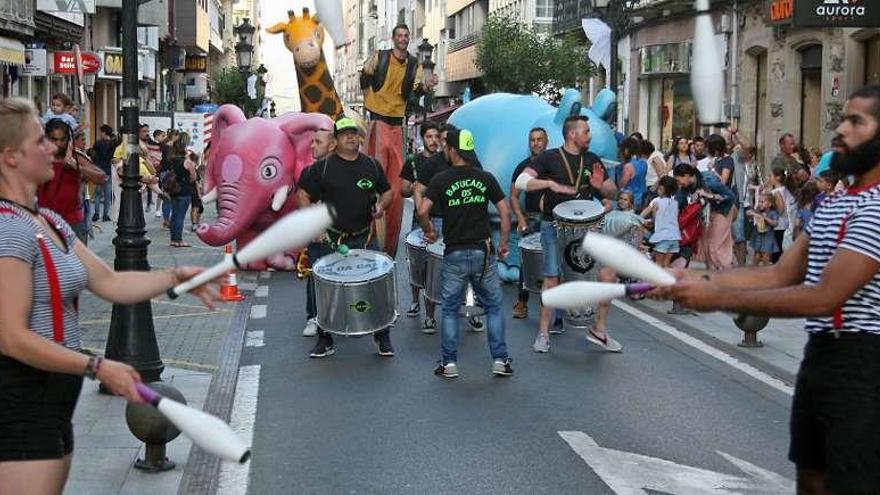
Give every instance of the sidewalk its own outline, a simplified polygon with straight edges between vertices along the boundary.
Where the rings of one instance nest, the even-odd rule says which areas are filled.
[[[191,444],[183,434],[168,444],[166,456],[178,466],[166,473],[146,473],[133,467],[134,461],[144,456],[144,446],[128,429],[125,419],[126,402],[119,398],[98,394],[96,382],[86,381],[74,416],[75,450],[73,463],[65,494],[116,495],[176,493],[189,457]],[[235,306],[230,304],[220,306],[217,311],[210,311],[190,296],[172,302],[164,298],[154,299],[152,306],[155,331],[161,357],[166,367],[162,379],[180,390],[189,404],[198,408],[203,406],[219,358],[218,354],[231,322]],[[189,229],[189,218],[186,223],[183,239],[194,246],[189,248],[170,248],[169,230],[161,228],[162,221],[151,211],[146,214],[147,236],[151,241],[148,251],[149,262],[153,270],[183,264],[208,266],[222,260],[223,249],[204,245]],[[93,353],[104,354],[112,309],[112,305],[86,292],[80,300],[80,320],[82,325],[84,347]],[[103,230],[90,239],[89,248],[112,267],[115,251],[112,241],[116,234],[113,224],[97,223]],[[255,286],[256,274],[239,274],[240,286]],[[211,221],[214,212],[207,211],[204,220]]]

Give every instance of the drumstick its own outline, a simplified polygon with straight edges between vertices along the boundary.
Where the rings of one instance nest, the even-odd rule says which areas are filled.
[[[240,463],[246,462],[250,457],[250,449],[233,431],[227,424],[215,416],[187,406],[162,396],[143,383],[137,383],[136,387],[141,397],[155,407],[172,423],[195,444],[207,452],[223,459]]]
[[[225,260],[209,268],[190,279],[168,290],[167,294],[169,298],[174,299],[187,292],[248,263],[262,259],[291,249],[305,246],[313,239],[332,225],[335,213],[329,204],[323,203],[290,213],[276,222],[237,253],[233,255],[231,260]]]
[[[636,294],[643,294],[653,289],[653,285],[645,283],[623,284],[583,281],[571,281],[543,291],[541,295],[543,304],[549,307],[564,309],[580,309],[613,299]]]
[[[602,265],[609,267],[622,274],[660,286],[673,285],[676,281],[674,276],[648,259],[639,251],[630,245],[613,237],[590,232],[585,235],[581,248]]]

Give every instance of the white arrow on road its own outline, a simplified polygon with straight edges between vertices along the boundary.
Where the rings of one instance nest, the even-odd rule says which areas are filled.
[[[795,492],[795,483],[777,474],[720,451],[716,452],[740,469],[747,476],[738,476],[701,469],[643,455],[600,447],[591,437],[580,431],[560,431],[559,434],[605,483],[618,495],[646,495],[647,489],[677,495],[747,494],[751,495],[790,494]]]

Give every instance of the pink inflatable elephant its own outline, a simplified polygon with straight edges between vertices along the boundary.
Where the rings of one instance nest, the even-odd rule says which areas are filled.
[[[320,129],[331,129],[333,124],[330,118],[321,114],[288,113],[271,120],[256,118],[248,120],[237,106],[223,104],[215,114],[211,136],[211,151],[204,180],[205,202],[217,201],[218,215],[216,223],[198,225],[197,236],[210,246],[223,246],[235,240],[238,249],[242,248],[282,216],[296,209],[295,189],[302,170],[312,163],[311,145],[313,134]],[[245,266],[249,270],[264,270],[271,267],[280,270],[295,270],[296,252],[290,252]]]

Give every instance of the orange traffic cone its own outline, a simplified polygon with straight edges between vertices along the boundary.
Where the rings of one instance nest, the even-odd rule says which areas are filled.
[[[233,268],[227,275],[225,281],[221,283],[220,290],[221,300],[231,302],[244,300],[244,296],[239,292],[236,275],[236,272]],[[232,257],[232,248],[231,244],[227,244],[225,248],[225,260],[230,261]]]

